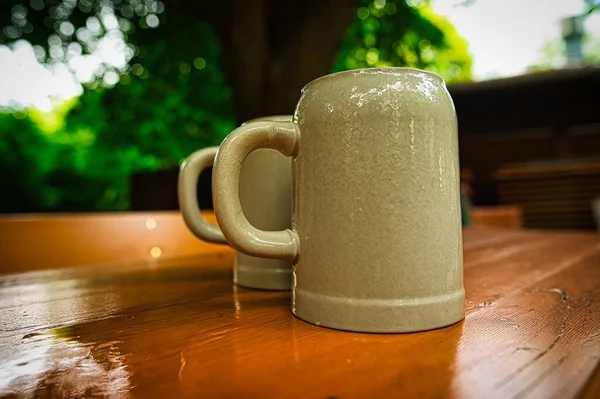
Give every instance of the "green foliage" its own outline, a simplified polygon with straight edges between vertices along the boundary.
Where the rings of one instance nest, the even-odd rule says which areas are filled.
[[[181,15],[174,15],[161,29],[161,35],[169,40],[157,41],[150,46],[154,34],[141,38],[142,43],[149,43],[148,47],[140,45],[139,55],[132,59],[132,74],[121,76],[121,83],[110,89],[87,90],[80,98],[80,102],[67,117],[67,128],[72,132],[93,132],[94,140],[81,167],[89,178],[99,180],[103,178],[112,183],[105,188],[97,205],[101,209],[127,209],[129,176],[136,171],[175,168],[182,159],[197,149],[212,145],[218,145],[235,126],[231,105],[231,93],[224,83],[224,78],[218,67],[219,46],[207,24],[191,21]],[[205,40],[191,41],[190,37],[201,38]]]
[[[20,120],[21,125],[27,123],[31,137],[39,126],[47,132],[36,131],[38,136],[46,139],[38,145],[36,151],[22,155],[46,159],[46,168],[36,176],[22,175],[22,179],[34,191],[47,193],[48,201],[23,204],[19,211],[52,211],[123,210],[129,207],[129,178],[138,171],[175,168],[183,158],[199,148],[217,144],[235,127],[231,101],[231,90],[227,87],[220,66],[220,48],[218,40],[209,25],[177,10],[166,12],[161,2],[129,0],[113,3],[97,0],[64,1],[39,0],[9,8],[11,12],[25,14],[28,23],[36,28],[28,32],[20,28],[19,35],[35,43],[42,62],[73,62],[94,55],[104,40],[115,39],[127,59],[125,64],[104,60],[87,83],[83,94],[67,113],[59,109],[53,114],[31,113],[39,123],[38,127],[29,120]],[[4,119],[0,121],[0,134],[4,137],[12,128]],[[74,34],[65,34],[62,23],[72,24]],[[2,32],[5,41],[11,41],[5,28]],[[16,209],[2,206],[2,212]],[[16,27],[15,21],[4,21]],[[116,76],[119,82],[110,82]]]
[[[192,10],[194,2],[169,2],[167,7],[158,0],[24,0],[20,2],[0,2],[0,44],[11,44],[22,38],[32,43],[39,61],[46,64],[63,63],[79,74],[78,64],[92,63],[94,68],[81,78],[86,90],[80,98],[63,104],[50,113],[28,110],[28,116],[22,113],[0,113],[0,170],[8,180],[0,205],[0,212],[121,210],[129,208],[128,189],[130,176],[139,171],[173,168],[186,156],[197,149],[219,143],[235,126],[231,91],[225,82],[220,65],[221,51],[219,43],[211,27],[180,8],[184,4]],[[421,0],[362,0],[356,20],[349,29],[335,66],[335,71],[363,67],[408,66],[436,71],[451,82],[469,79],[471,62],[466,43],[445,19],[437,15]],[[117,48],[119,52],[110,56],[105,50]]]
[[[404,0],[362,0],[362,6],[358,9],[356,19],[350,27],[334,66],[334,71],[372,67],[404,66],[428,70],[439,73],[449,82],[463,81],[470,79],[472,61],[468,51],[468,44],[445,18],[435,14],[426,2],[413,0],[408,3]]]
[[[0,209],[4,212],[20,212],[44,209],[52,204],[54,193],[50,190],[40,190],[46,176],[51,170],[58,155],[56,147],[44,135],[35,123],[22,112],[14,113],[0,113],[0,174],[3,178],[2,184],[3,188],[0,198]]]

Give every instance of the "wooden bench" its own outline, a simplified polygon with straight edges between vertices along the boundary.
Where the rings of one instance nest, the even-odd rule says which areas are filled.
[[[517,206],[496,206],[494,207],[474,207],[471,211],[471,215],[473,226],[478,227],[492,227],[515,228],[521,228],[523,224],[522,219],[522,209]]]
[[[180,213],[176,211],[170,212],[153,212],[43,215],[39,214],[6,216],[0,218],[0,273],[5,273],[29,270],[109,263],[119,261],[149,261],[159,258],[168,258],[192,256],[200,254],[223,252],[224,248],[233,252],[228,246],[203,242],[192,234],[187,228]],[[212,223],[216,223],[213,212],[205,212],[204,216]]]

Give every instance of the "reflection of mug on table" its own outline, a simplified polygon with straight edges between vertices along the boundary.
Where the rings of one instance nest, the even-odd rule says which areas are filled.
[[[592,199],[592,209],[594,216],[596,224],[597,229],[600,233],[600,197],[599,197]]]
[[[289,228],[291,223],[291,160],[275,150],[263,149],[252,154],[244,161],[239,182],[240,199],[245,214],[253,225],[265,230],[279,230]],[[218,227],[209,223],[200,214],[197,198],[197,184],[200,173],[205,169],[212,166],[218,147],[210,147],[198,151],[189,156],[181,167],[179,178],[179,200],[184,219],[191,231],[201,239],[216,243],[228,243]],[[287,261],[253,257],[237,252],[234,270],[234,282],[240,285],[253,288],[277,290],[289,290],[291,286],[291,265]],[[291,121],[291,116],[282,115],[255,119],[251,121]]]
[[[457,136],[457,123],[453,105],[442,78],[435,74],[406,68],[388,68],[341,72],[317,79],[304,87],[292,122],[252,122],[238,128],[225,139],[215,159],[213,186],[213,195],[216,217],[225,236],[235,248],[250,255],[283,259],[294,263],[293,313],[300,318],[318,325],[347,330],[370,332],[404,332],[431,329],[455,323],[464,317],[464,301]],[[238,199],[241,162],[257,148],[274,148],[294,159],[294,192],[292,230],[265,231],[248,220]]]

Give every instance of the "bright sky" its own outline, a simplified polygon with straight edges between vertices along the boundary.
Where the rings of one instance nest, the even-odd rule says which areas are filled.
[[[517,75],[524,73],[529,66],[534,65],[540,60],[542,48],[547,42],[561,38],[560,20],[567,16],[581,13],[585,8],[584,0],[474,0],[468,5],[460,5],[466,0],[431,0],[435,11],[447,17],[455,26],[458,32],[468,40],[470,52],[474,57],[473,73],[476,80]],[[107,12],[102,15],[103,23],[111,28],[107,36],[99,40],[96,52],[92,55],[81,55],[81,48],[73,47],[74,56],[69,63],[71,70],[60,63],[51,68],[46,68],[38,63],[34,50],[26,41],[19,42],[11,49],[0,45],[0,106],[23,107],[34,106],[46,111],[52,108],[52,98],[64,99],[79,95],[82,89],[79,82],[89,80],[96,74],[101,74],[102,62],[109,63],[120,71],[132,54],[125,55],[129,50],[125,45],[112,12]],[[600,11],[587,19],[586,30],[594,35],[600,37]],[[118,77],[114,71],[104,77],[109,85],[116,83]],[[97,20],[87,26],[88,34],[93,34]]]
[[[57,62],[48,67],[41,66],[36,56],[36,51],[45,51],[40,47],[34,49],[29,42],[22,40],[16,42],[11,48],[0,46],[0,107],[21,108],[33,106],[45,111],[51,110],[54,103],[80,95],[82,91],[81,83],[93,81],[99,75],[106,86],[112,86],[119,81],[118,71],[125,71],[128,61],[133,57],[133,50],[124,41],[124,36],[113,10],[108,7],[103,7],[100,13],[100,20],[95,17],[88,18],[86,25],[75,30],[70,22],[62,22],[60,30],[78,38],[94,48],[93,54],[83,54],[81,45],[75,41],[67,47],[68,63]],[[48,38],[50,56],[54,55],[63,56],[63,50],[60,39],[56,34]],[[152,18],[159,19],[153,14],[149,14],[145,19],[152,22]],[[101,30],[101,21],[106,31]],[[159,26],[157,21],[152,27]]]
[[[580,14],[586,9],[584,0],[473,0],[470,6],[458,4],[470,2],[463,0],[432,0],[432,6],[436,12],[447,17],[462,36],[468,40],[470,52],[473,56],[473,78],[479,80],[523,74],[529,66],[535,65],[541,59],[541,48],[550,41],[561,38],[560,20],[565,17]],[[600,36],[600,12],[597,12],[586,20],[586,31],[596,36]]]
[[[16,43],[12,50],[5,46],[0,46],[0,107],[8,107],[21,108],[29,106],[34,106],[44,111],[49,111],[52,107],[51,96],[58,97],[57,100],[70,98],[81,94],[82,90],[80,83],[76,80],[70,70],[63,64],[58,64],[53,68],[46,68],[37,61],[32,46],[27,42],[21,41]]]

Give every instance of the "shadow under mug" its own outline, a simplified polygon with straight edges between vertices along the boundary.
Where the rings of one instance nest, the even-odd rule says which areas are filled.
[[[239,183],[239,196],[244,213],[253,224],[264,230],[279,230],[289,228],[291,224],[291,208],[292,194],[291,190],[292,170],[291,159],[274,150],[264,149],[252,153],[243,163]],[[202,217],[198,204],[197,195],[198,179],[202,171],[212,166],[219,147],[208,147],[195,152],[188,157],[181,166],[178,183],[178,195],[180,206],[185,222],[190,230],[199,238],[208,242],[228,244],[219,227],[209,223]],[[238,285],[251,288],[273,290],[290,290],[292,285],[291,265],[288,261],[256,257],[237,252],[234,266],[233,281]],[[291,121],[291,116],[282,115],[254,119],[245,123],[260,121]]]
[[[239,127],[224,140],[216,157],[213,172],[213,198],[218,222],[225,236],[234,248],[250,255],[283,259],[294,263],[293,314],[313,324],[339,329],[364,332],[412,332],[442,327],[458,322],[465,314],[463,280],[457,126],[454,106],[442,78],[436,74],[408,68],[384,68],[345,71],[316,79],[303,89],[292,122],[255,122]],[[258,148],[276,149],[293,159],[293,195],[292,228],[279,231],[265,231],[251,221],[238,200],[241,161]]]

